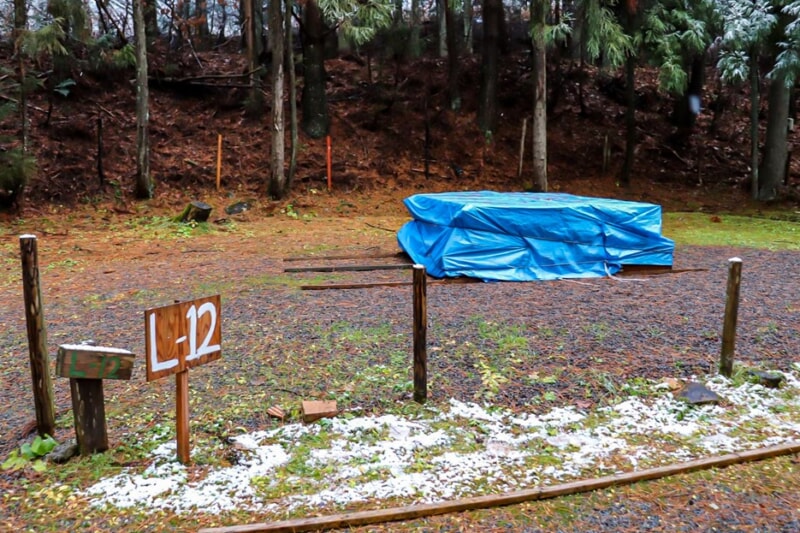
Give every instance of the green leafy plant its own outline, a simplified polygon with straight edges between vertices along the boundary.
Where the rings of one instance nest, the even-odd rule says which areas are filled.
[[[46,464],[42,458],[52,451],[56,447],[57,443],[51,436],[47,435],[43,437],[37,435],[32,443],[25,443],[17,450],[13,450],[2,464],[2,470],[17,470],[25,467],[32,462],[32,468],[37,472],[42,472],[46,470]]]
[[[478,354],[475,366],[480,375],[481,381],[484,387],[482,394],[485,399],[490,400],[494,398],[499,392],[503,384],[508,383],[508,378],[490,364],[483,354]]]
[[[55,86],[53,90],[58,94],[62,95],[64,97],[68,97],[70,93],[70,88],[75,86],[76,82],[72,79],[69,78],[62,81]]]
[[[297,219],[299,218],[299,215],[292,204],[287,204],[287,205],[282,211],[283,214],[290,218]]]

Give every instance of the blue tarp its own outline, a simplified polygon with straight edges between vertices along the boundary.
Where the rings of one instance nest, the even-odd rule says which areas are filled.
[[[625,265],[672,266],[674,243],[661,235],[661,207],[653,204],[601,198],[583,197],[560,193],[501,193],[488,191],[415,194],[403,201],[413,218],[398,231],[398,244],[416,263],[424,265],[430,275],[438,278],[465,276],[486,280],[519,281],[598,277],[616,273]]]

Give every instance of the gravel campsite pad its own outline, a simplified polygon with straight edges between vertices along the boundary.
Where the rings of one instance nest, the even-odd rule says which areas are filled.
[[[102,238],[88,234],[40,237],[39,245],[43,296],[51,355],[58,345],[86,340],[130,350],[138,355],[132,381],[104,383],[112,456],[139,450],[136,460],[121,460],[118,476],[86,483],[80,488],[87,503],[126,505],[125,484],[138,481],[135,504],[181,515],[181,505],[222,513],[250,509],[264,517],[343,510],[352,502],[373,502],[372,507],[430,501],[488,493],[636,469],[799,439],[798,422],[781,416],[783,410],[800,409],[787,394],[800,380],[800,253],[701,247],[677,247],[673,272],[551,282],[431,284],[427,288],[429,401],[424,409],[411,402],[412,291],[410,270],[286,273],[287,266],[331,264],[328,255],[372,256],[334,261],[338,264],[400,263],[392,232],[399,220],[370,221],[285,221],[280,228],[255,222],[210,235],[142,241],[127,233]],[[145,381],[143,312],[148,308],[211,294],[222,295],[223,359],[190,371],[194,466],[184,469],[173,462],[174,380]],[[0,326],[0,455],[4,457],[28,438],[34,417],[16,236],[8,233],[2,251]],[[741,389],[715,376],[719,357],[728,263],[733,256],[743,261],[736,355],[737,362],[785,374],[784,388],[774,393],[745,382]],[[352,448],[329,479],[352,490],[335,493],[329,484],[295,481],[296,495],[263,480],[293,458],[291,450],[301,441],[319,465],[333,459],[334,433]],[[800,511],[797,493],[773,499],[750,491],[747,504],[770,518],[731,516],[728,530],[790,531]],[[633,530],[646,519],[663,528],[671,511],[628,500],[598,503],[598,514],[574,530]],[[707,383],[725,398],[722,404],[676,414],[670,387],[693,379]],[[229,489],[237,497],[192,501],[190,491],[210,495],[216,467],[242,470],[257,463],[260,481]],[[653,433],[673,424],[658,453],[636,448],[636,439],[604,432],[603,413],[619,424],[629,413],[632,426]],[[297,405],[304,399],[336,399],[341,415],[319,423],[302,425]],[[480,465],[454,485],[430,477],[432,464],[456,476],[463,466],[463,454],[481,449],[502,466]],[[54,376],[59,442],[73,438],[68,381]],[[721,524],[710,506],[683,520],[692,531]],[[529,454],[545,448],[556,458],[550,470],[525,470]],[[437,449],[414,469],[392,463],[391,453],[407,459],[428,445]],[[302,290],[303,285],[385,283],[357,289]],[[385,484],[395,478],[397,489],[357,495],[361,483]],[[143,479],[155,485],[161,478],[181,504],[174,504],[157,486],[148,497]],[[0,487],[12,488],[20,472],[0,472]],[[289,414],[285,422],[271,418],[265,411],[278,404]],[[331,448],[309,443],[324,429]],[[751,416],[741,428],[731,412]],[[727,420],[725,432],[714,426],[715,416]],[[356,446],[375,446],[354,459]],[[442,529],[459,527],[441,518]]]

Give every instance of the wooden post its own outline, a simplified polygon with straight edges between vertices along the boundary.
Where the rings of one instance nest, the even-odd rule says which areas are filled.
[[[176,373],[176,426],[177,456],[179,461],[185,465],[189,465],[191,461],[190,456],[189,409],[188,370],[184,370]]]
[[[20,242],[24,301],[26,317],[30,360],[37,427],[38,434],[42,436],[54,434],[55,426],[55,411],[48,353],[47,348],[47,339],[40,285],[37,248],[37,239],[35,235],[21,235]]]
[[[88,455],[106,451],[109,447],[108,442],[102,381],[98,379],[70,378],[70,387],[76,439],[81,455]]]
[[[730,378],[732,374],[735,343],[736,329],[738,313],[739,293],[741,277],[742,260],[737,257],[729,259],[729,272],[727,288],[727,296],[723,329],[721,356],[719,368],[719,372],[726,377]]]
[[[218,133],[218,150],[217,155],[216,178],[216,190],[220,192],[221,186],[221,168],[222,146],[222,135]]]
[[[61,345],[58,350],[56,368],[56,375],[69,378],[76,439],[81,455],[88,455],[109,449],[104,404],[102,379],[120,379],[127,380],[131,378],[135,355],[126,350],[79,344],[77,345]]]
[[[426,279],[426,271],[424,265],[417,264],[413,265],[413,308],[414,320],[413,329],[414,379],[414,390],[413,397],[415,402],[424,403],[427,399],[427,355],[426,346],[427,324]]]

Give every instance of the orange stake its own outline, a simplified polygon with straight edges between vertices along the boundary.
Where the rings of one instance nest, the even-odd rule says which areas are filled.
[[[218,151],[217,156],[216,179],[216,187],[217,191],[220,191],[221,185],[221,167],[222,145],[222,136],[220,133],[218,136]]]
[[[326,138],[327,146],[327,186],[329,193],[332,188],[332,173],[331,150],[331,138],[329,134]]]

